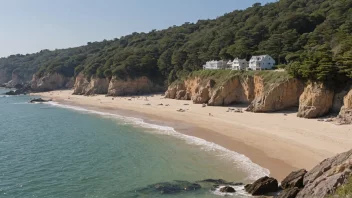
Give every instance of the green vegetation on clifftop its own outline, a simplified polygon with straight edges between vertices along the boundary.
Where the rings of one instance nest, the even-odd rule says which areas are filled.
[[[121,79],[149,76],[153,81],[170,83],[179,78],[201,68],[206,61],[213,59],[232,59],[236,57],[249,59],[251,55],[268,54],[275,58],[278,65],[286,65],[287,69],[291,75],[299,78],[342,83],[352,78],[352,0],[280,0],[279,2],[269,3],[263,6],[259,2],[244,10],[237,10],[212,20],[200,20],[196,23],[186,23],[180,26],[173,26],[164,30],[153,30],[148,33],[134,33],[113,40],[89,43],[85,46],[52,51],[46,50],[33,54],[21,55],[16,55],[0,59],[0,69],[4,69],[9,73],[15,71],[21,74],[26,73],[32,73],[59,72],[66,76],[72,76],[82,72],[89,76],[107,77],[116,76]]]

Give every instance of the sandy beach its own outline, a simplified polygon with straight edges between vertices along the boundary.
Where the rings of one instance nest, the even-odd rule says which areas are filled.
[[[245,155],[253,161],[261,166],[270,170],[272,176],[280,180],[292,171],[301,168],[310,169],[323,159],[351,149],[352,143],[352,125],[346,125],[338,126],[331,123],[319,122],[315,119],[304,119],[296,117],[296,112],[258,113],[245,112],[241,113],[227,112],[229,107],[204,107],[198,104],[192,104],[192,101],[184,101],[168,99],[164,99],[162,95],[127,97],[105,97],[104,95],[90,96],[86,96],[72,95],[73,90],[65,90],[61,91],[56,91],[40,93],[42,97],[52,99],[58,103],[74,105],[102,111],[115,112],[119,114],[138,117],[150,122],[174,127],[179,132],[189,135],[195,136],[220,145],[226,148]],[[236,108],[246,108],[243,106],[233,106]],[[184,112],[178,112],[179,108],[185,110]]]

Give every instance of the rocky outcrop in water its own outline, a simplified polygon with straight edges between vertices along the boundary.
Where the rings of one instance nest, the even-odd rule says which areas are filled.
[[[32,91],[37,92],[49,91],[59,89],[63,89],[70,88],[72,87],[68,87],[68,84],[72,79],[68,77],[63,76],[62,74],[54,73],[47,73],[42,76],[36,74],[34,75],[33,76],[31,83],[31,87]]]
[[[80,95],[86,95],[103,94],[107,94],[107,92],[109,84],[109,80],[105,78],[89,77],[89,78],[84,76],[83,73],[79,73],[81,74],[77,75],[74,86],[74,90],[73,94]]]
[[[299,102],[299,98],[303,91],[304,86],[302,82],[296,79],[290,79],[284,82],[276,84],[271,84],[269,88],[254,99],[247,109],[247,111],[258,112],[269,112],[286,109],[291,107],[298,106]]]
[[[196,183],[192,183],[187,181],[175,181],[171,182],[164,182],[150,185],[144,188],[136,190],[140,193],[153,195],[151,194],[176,194],[182,192],[195,191],[201,189],[201,187],[200,185]]]
[[[26,94],[30,92],[31,92],[31,88],[29,84],[23,85],[19,85],[19,84],[15,86],[16,88],[16,90],[12,90],[8,92],[5,93],[5,95],[17,95]]]
[[[265,176],[259,179],[253,183],[245,186],[245,190],[250,194],[255,196],[266,195],[270,193],[273,193],[278,191],[278,181],[275,179],[274,178]]]
[[[52,100],[45,100],[41,98],[38,98],[30,100],[30,103],[42,103],[49,102]]]
[[[305,88],[303,93],[300,97],[299,102],[299,110],[297,115],[298,117],[309,118],[315,118],[326,115],[330,110],[332,107],[334,95],[334,91],[330,89],[327,88],[324,84],[320,83],[309,83]]]

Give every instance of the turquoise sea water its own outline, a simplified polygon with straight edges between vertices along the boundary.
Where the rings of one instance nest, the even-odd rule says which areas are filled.
[[[211,178],[216,179],[221,178],[229,181],[245,183],[254,178],[268,173],[263,169],[252,163],[245,157],[200,139],[180,134],[169,127],[150,124],[146,123],[139,119],[124,117],[113,114],[107,114],[53,103],[49,104],[28,104],[29,96],[14,96],[6,97],[0,95],[0,197],[128,197],[218,197],[222,195],[212,191],[208,188],[202,188],[196,191],[178,193],[171,195],[154,192],[147,192],[140,190],[156,183],[180,180],[191,182]],[[243,186],[238,186],[239,192],[230,196],[241,197]]]

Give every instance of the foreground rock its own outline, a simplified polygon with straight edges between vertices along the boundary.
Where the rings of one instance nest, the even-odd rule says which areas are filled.
[[[234,188],[230,186],[226,186],[219,189],[221,190],[218,191],[225,193],[232,193],[236,192]]]
[[[278,181],[275,179],[274,178],[265,176],[259,179],[252,184],[249,184],[245,186],[245,190],[250,194],[256,196],[263,195],[267,195],[267,194],[276,192],[279,190],[278,185]]]
[[[300,189],[296,187],[292,188],[289,188],[284,190],[279,193],[280,194],[274,197],[276,198],[296,198],[297,195],[300,191]]]
[[[300,169],[302,170],[294,171],[287,176],[281,183],[281,186],[283,189],[294,188],[294,187],[301,188],[303,187],[303,181],[304,177],[307,172],[305,169]]]
[[[304,188],[298,193],[297,197],[300,198],[312,198],[310,197],[319,198],[323,198],[331,194],[333,194],[338,187],[346,183],[348,179],[352,174],[352,149],[350,151],[343,153],[331,158],[326,159],[316,166],[311,170],[305,174],[303,182]]]
[[[303,93],[300,97],[299,102],[299,110],[297,115],[298,117],[309,118],[315,118],[323,116],[327,114],[332,107],[333,103],[334,93],[334,91],[327,88],[324,84],[320,83],[309,83],[305,88]]]
[[[30,103],[38,103],[49,102],[53,100],[45,100],[41,98],[36,98],[38,99],[34,99],[30,100]]]

